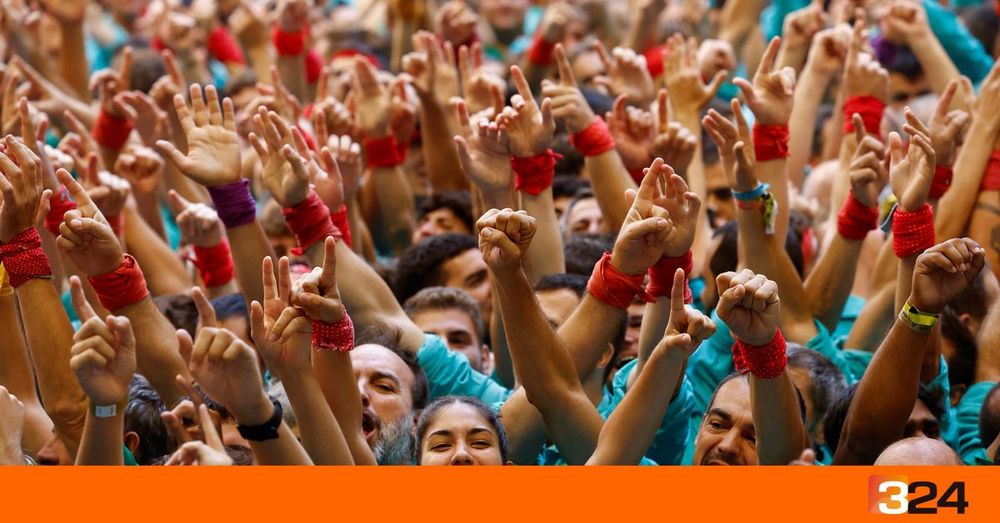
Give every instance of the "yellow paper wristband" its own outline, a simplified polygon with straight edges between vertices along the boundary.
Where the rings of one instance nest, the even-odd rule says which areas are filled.
[[[12,295],[14,291],[13,287],[9,283],[9,279],[6,271],[2,263],[0,263],[0,297]]]
[[[936,324],[940,315],[923,312],[907,302],[904,306],[899,315],[899,319],[909,327],[918,332],[929,332]]]

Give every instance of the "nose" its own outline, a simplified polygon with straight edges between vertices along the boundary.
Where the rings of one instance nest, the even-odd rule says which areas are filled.
[[[370,405],[370,398],[368,393],[366,384],[364,380],[358,379],[358,387],[362,402],[362,406],[366,407]]]
[[[465,445],[461,443],[457,445],[450,464],[453,466],[468,466],[475,465],[470,454],[469,454]]]
[[[740,440],[741,438],[738,430],[733,429],[726,434],[717,447],[717,451],[725,457],[726,461],[732,463],[740,454]]]
[[[422,239],[433,236],[436,231],[436,227],[433,222],[427,221],[420,225],[417,230],[417,235]]]

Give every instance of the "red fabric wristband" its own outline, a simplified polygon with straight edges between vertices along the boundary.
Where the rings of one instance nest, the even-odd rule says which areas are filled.
[[[615,148],[615,142],[606,123],[599,115],[585,130],[575,134],[570,137],[570,143],[579,153],[585,157],[591,157],[600,155],[612,150]]]
[[[336,323],[327,323],[315,320],[311,322],[312,328],[312,345],[315,350],[322,351],[329,351],[350,352],[354,347],[354,326],[351,318],[345,308],[343,319]]]
[[[340,232],[342,236],[342,240],[349,249],[353,246],[348,216],[348,211],[346,205],[342,205],[340,209],[336,212],[330,213],[331,222]]]
[[[557,158],[563,158],[550,149],[545,152],[531,157],[511,157],[512,168],[515,178],[515,189],[531,195],[536,196],[551,186],[555,172],[555,163]]]
[[[906,212],[897,206],[894,216],[892,226],[893,238],[893,250],[898,258],[907,258],[921,253],[935,244],[934,214],[930,204],[925,204],[915,212]]]
[[[878,226],[879,212],[877,207],[867,207],[857,200],[851,191],[837,217],[837,225],[838,233],[846,239],[855,241],[864,240],[870,231],[875,230]]]
[[[676,269],[680,268],[684,270],[685,278],[684,303],[689,304],[693,303],[693,296],[688,282],[693,269],[693,256],[690,250],[685,255],[675,258],[663,257],[649,268],[649,282],[646,287],[646,292],[653,297],[671,296],[673,279]]]
[[[234,263],[227,239],[223,238],[219,244],[211,247],[204,247],[194,246],[195,262],[199,275],[206,288],[217,287],[227,284],[234,278]]]
[[[397,139],[391,135],[379,138],[366,138],[363,142],[363,148],[365,152],[368,165],[374,168],[391,168],[399,166],[403,163],[403,158],[399,153],[399,149]]]
[[[788,146],[789,136],[788,124],[775,124],[771,125],[755,124],[752,131],[753,137],[753,143],[756,161],[763,162],[785,158],[789,156],[789,150]]]
[[[316,84],[322,72],[323,65],[321,56],[315,49],[311,49],[306,53],[305,64],[307,84]]]
[[[276,24],[272,31],[272,42],[279,56],[297,56],[302,54],[305,46],[306,32],[304,29],[293,33],[284,33]]]
[[[108,149],[117,151],[121,149],[127,141],[132,130],[132,125],[127,119],[118,117],[101,110],[95,122],[92,132],[92,136],[98,144]]]
[[[50,210],[45,219],[45,228],[55,237],[60,236],[59,227],[64,220],[64,216],[66,212],[77,209],[77,205],[71,198],[69,193],[65,186],[60,186],[59,190],[50,198]]]
[[[645,274],[631,275],[625,275],[610,263],[611,254],[606,252],[595,267],[587,286],[588,292],[601,302],[619,309],[627,309],[632,303],[636,296],[646,303],[650,303],[655,300],[642,288]]]
[[[1000,190],[1000,150],[994,150],[991,155],[982,178],[980,189],[980,191],[995,191]]]
[[[773,339],[768,345],[756,346],[749,345],[737,339],[733,348],[735,364],[735,353],[739,352],[744,368],[737,368],[742,372],[749,372],[758,378],[767,379],[773,379],[779,377],[784,371],[787,365],[786,342],[778,328]]]
[[[10,284],[14,289],[33,278],[51,278],[52,274],[51,266],[41,244],[41,236],[35,228],[31,227],[15,236],[9,243],[0,244],[0,260],[7,272]]]
[[[953,170],[951,166],[943,165],[937,165],[935,168],[935,173],[929,193],[929,198],[936,200],[941,198],[946,192],[952,183],[953,175]]]
[[[323,241],[330,235],[340,239],[341,233],[331,222],[329,210],[314,191],[310,191],[306,199],[294,207],[290,208],[284,208],[282,212],[290,229],[296,237],[300,249],[303,253],[316,243]]]
[[[123,261],[117,269],[107,274],[87,278],[96,293],[102,306],[112,312],[140,301],[147,297],[149,293],[142,271],[135,259],[130,254],[125,254]]]
[[[853,96],[845,101],[843,106],[844,114],[844,130],[845,134],[849,134],[854,133],[853,114],[858,113],[862,118],[866,132],[873,135],[880,136],[881,123],[886,104],[874,96]]]
[[[211,32],[206,42],[206,47],[213,58],[224,64],[245,64],[246,62],[243,52],[236,40],[223,25],[217,25]]]
[[[556,44],[547,41],[539,35],[536,35],[532,43],[527,52],[527,59],[531,64],[539,66],[549,66],[553,60],[553,54]]]

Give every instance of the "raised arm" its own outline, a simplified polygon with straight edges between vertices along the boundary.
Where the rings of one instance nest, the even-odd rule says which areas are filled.
[[[893,0],[888,3],[888,9],[881,22],[884,36],[890,41],[906,44],[917,58],[931,86],[936,93],[942,94],[951,80],[957,80],[960,76],[960,72],[948,55],[928,23],[928,17],[922,3],[904,0]]]

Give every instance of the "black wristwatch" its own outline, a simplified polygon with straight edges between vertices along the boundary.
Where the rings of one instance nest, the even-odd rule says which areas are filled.
[[[245,439],[249,441],[266,441],[276,439],[280,436],[278,430],[281,424],[283,415],[283,410],[281,405],[276,399],[270,398],[274,407],[274,411],[271,417],[263,424],[251,426],[241,425],[237,425],[237,429],[240,435]]]

